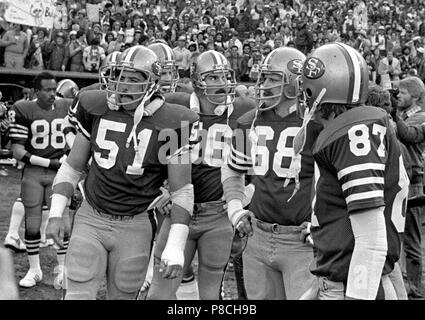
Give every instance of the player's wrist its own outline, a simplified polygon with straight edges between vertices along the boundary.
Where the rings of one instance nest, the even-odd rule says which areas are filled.
[[[54,193],[52,196],[50,209],[48,219],[55,218],[62,218],[63,214],[69,200],[68,197],[65,196],[61,194]]]
[[[248,211],[244,209],[243,208],[242,202],[238,199],[234,199],[228,202],[228,215],[229,219],[235,228],[238,223],[243,217],[248,215]]]
[[[182,224],[171,224],[171,225],[166,245],[163,252],[161,256],[161,260],[168,262],[169,265],[177,265],[184,266],[184,251],[186,244],[187,238],[189,233],[189,229],[188,225]]]

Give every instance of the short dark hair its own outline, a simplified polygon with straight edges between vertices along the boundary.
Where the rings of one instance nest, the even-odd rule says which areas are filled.
[[[33,84],[35,90],[40,90],[42,89],[42,85],[41,84],[42,80],[50,80],[52,79],[56,81],[56,77],[52,74],[48,72],[44,71],[40,73],[34,78]]]

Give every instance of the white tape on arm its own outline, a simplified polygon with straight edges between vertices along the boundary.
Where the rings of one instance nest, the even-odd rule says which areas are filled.
[[[69,200],[69,198],[63,195],[59,194],[53,194],[51,200],[51,207],[50,209],[48,218],[61,218]]]
[[[163,261],[168,265],[179,265],[183,268],[184,262],[184,252],[187,239],[189,232],[189,227],[184,224],[172,224],[169,233],[166,245],[162,253],[161,257],[161,261]]]
[[[82,172],[76,170],[71,166],[69,165],[66,159],[62,164],[57,173],[54,179],[53,186],[53,194],[57,193],[69,198],[72,196],[77,185],[81,178]]]
[[[33,155],[31,155],[29,159],[30,164],[47,168],[50,166],[50,159],[45,158]]]
[[[384,207],[381,207],[360,213],[351,214],[349,217],[351,222],[355,243],[349,269],[346,295],[351,298],[368,300],[372,300],[376,299],[380,281],[387,254],[387,244],[386,227],[384,215]]]
[[[239,222],[242,217],[249,215],[249,211],[243,209],[243,206],[241,201],[237,199],[234,199],[229,202],[228,203],[228,215],[229,219],[234,227],[236,227],[238,222]]]

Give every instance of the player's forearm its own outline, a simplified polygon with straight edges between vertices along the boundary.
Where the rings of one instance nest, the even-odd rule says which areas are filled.
[[[387,247],[386,227],[384,213],[384,207],[381,207],[360,213],[351,214],[350,219],[355,241],[355,243],[349,269],[346,295],[351,298],[367,300],[374,300],[377,294],[380,281],[387,254]]]
[[[13,156],[14,158],[27,164],[30,164],[36,166],[41,166],[41,167],[57,169],[58,165],[59,164],[57,159],[50,159],[38,156],[33,155],[26,150],[23,145],[17,144],[12,144],[12,148]]]
[[[226,164],[224,164],[221,169],[221,179],[223,187],[223,191],[224,197],[227,203],[233,200],[239,200],[242,202],[245,196],[245,175],[241,173],[237,172],[233,170]]]

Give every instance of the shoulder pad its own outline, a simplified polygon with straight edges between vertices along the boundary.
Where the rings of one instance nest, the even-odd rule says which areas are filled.
[[[166,102],[170,104],[176,104],[184,106],[188,108],[190,107],[190,95],[189,93],[181,92],[176,92],[174,93],[168,93],[164,95],[165,99]]]
[[[235,118],[239,118],[240,117],[249,111],[256,108],[256,105],[254,100],[250,98],[246,97],[237,97],[233,103],[234,109],[232,116]]]
[[[190,110],[186,107],[181,105],[176,104],[172,104],[165,102],[161,108],[152,116],[152,121],[161,129],[169,128],[170,129],[177,129],[181,127],[181,122],[186,121],[190,123],[196,122],[199,118],[198,114]]]
[[[238,124],[245,125],[251,125],[252,121],[254,120],[255,116],[257,110],[255,109],[251,109],[251,110],[247,112],[237,119]]]
[[[30,109],[37,105],[35,101],[23,100],[18,100],[18,102],[17,100],[13,106],[16,109],[21,110]]]
[[[60,107],[67,109],[70,107],[73,101],[73,99],[65,98],[60,98],[55,101],[55,106],[59,108],[62,108]]]
[[[89,91],[84,91],[79,94],[79,105],[87,112],[94,115],[101,115],[105,113],[108,109],[107,105],[106,92],[99,90],[93,90]]]
[[[82,88],[81,87],[80,92],[95,90],[100,90],[100,84],[98,83],[94,83],[90,85]]]

